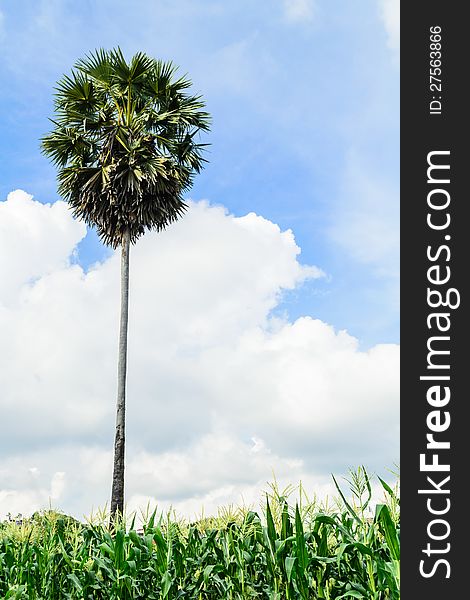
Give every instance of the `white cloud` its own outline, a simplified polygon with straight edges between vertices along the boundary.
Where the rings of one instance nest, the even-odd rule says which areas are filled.
[[[359,351],[356,339],[308,316],[290,322],[270,316],[284,292],[323,274],[318,268],[301,265],[294,234],[253,213],[236,218],[221,207],[197,201],[184,218],[162,234],[148,234],[131,250],[130,330],[129,334],[127,494],[131,508],[149,500],[192,514],[203,506],[212,511],[219,503],[253,501],[274,472],[281,481],[295,483],[301,479],[317,491],[330,490],[329,475],[362,463],[381,470],[395,462],[398,445],[398,346],[379,345],[366,352]],[[3,459],[0,471],[0,517],[8,512],[28,512],[51,503],[79,516],[108,501],[111,473],[119,292],[119,255],[115,254],[86,273],[67,259],[86,231],[73,221],[64,204],[40,205],[18,190],[0,205],[0,221],[5,232],[13,232],[5,243],[9,261],[2,266],[5,284],[0,297],[0,375]]]
[[[0,202],[0,301],[7,304],[17,298],[22,285],[53,271],[63,266],[67,266],[71,254],[75,246],[87,233],[84,225],[71,219],[66,205],[63,201],[50,205],[32,201],[32,197],[21,190],[16,190],[8,195],[7,202]]]
[[[312,20],[315,12],[315,4],[314,0],[283,0],[284,14],[287,21],[292,22],[303,22]]]
[[[25,469],[25,464],[21,457],[15,457],[4,460],[0,472],[0,482],[8,478],[10,482],[10,486],[3,484],[0,488],[0,519],[4,519],[8,513],[14,516],[18,514],[29,515],[36,511],[42,510],[51,506],[58,506],[62,498],[66,483],[64,472],[55,472],[49,480],[41,476],[40,471],[36,468]]]
[[[380,14],[384,24],[387,34],[389,47],[398,54],[400,46],[400,0],[379,0],[379,4]]]

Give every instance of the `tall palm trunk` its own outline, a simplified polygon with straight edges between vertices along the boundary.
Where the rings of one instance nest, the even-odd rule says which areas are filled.
[[[124,461],[125,455],[125,410],[126,388],[127,352],[128,310],[130,233],[127,229],[122,236],[121,271],[121,306],[120,325],[118,371],[118,387],[116,411],[116,424],[114,454],[114,462],[111,503],[111,522],[124,513],[124,473],[125,465]]]

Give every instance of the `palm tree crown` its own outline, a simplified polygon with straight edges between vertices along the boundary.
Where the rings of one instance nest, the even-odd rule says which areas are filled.
[[[209,117],[201,97],[185,93],[192,83],[186,76],[176,77],[176,67],[170,62],[162,62],[139,52],[127,63],[119,48],[111,51],[98,50],[77,62],[70,76],[64,76],[56,86],[54,130],[42,139],[42,152],[52,159],[58,169],[59,193],[70,205],[75,216],[94,226],[103,242],[116,248],[121,244],[124,232],[128,232],[132,244],[148,229],[162,230],[186,210],[183,194],[192,184],[194,174],[200,171],[205,161],[202,155],[205,144],[197,143],[197,133],[209,130]]]

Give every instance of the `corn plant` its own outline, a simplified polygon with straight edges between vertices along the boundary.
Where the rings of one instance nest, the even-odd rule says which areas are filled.
[[[352,498],[348,499],[335,478],[339,497],[336,509],[309,500],[301,487],[297,503],[288,503],[294,487],[281,491],[273,483],[260,511],[231,507],[220,512],[218,517],[203,518],[193,523],[177,519],[174,514],[147,514],[142,530],[136,531],[134,522],[118,521],[109,529],[105,515],[83,524],[57,512],[47,511],[19,523],[7,522],[0,524],[0,597],[11,599],[44,600],[68,599],[99,600],[135,599],[164,600],[297,600],[362,598],[368,600],[399,600],[399,492],[380,479],[386,499],[371,512],[371,483],[365,469],[361,468],[351,474],[349,481]]]

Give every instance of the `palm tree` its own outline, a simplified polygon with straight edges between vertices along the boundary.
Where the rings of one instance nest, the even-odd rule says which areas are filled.
[[[76,63],[70,75],[65,75],[56,85],[54,129],[41,140],[42,152],[50,158],[58,169],[58,191],[69,204],[74,216],[95,227],[102,241],[115,249],[121,246],[121,300],[115,442],[111,505],[111,520],[124,513],[124,466],[129,270],[129,247],[147,230],[162,230],[182,216],[187,207],[182,194],[191,187],[194,175],[200,171],[205,161],[202,155],[206,144],[197,143],[198,133],[209,130],[210,119],[201,97],[186,92],[192,82],[185,76],[176,76],[177,69],[172,63],[156,60],[140,52],[127,62],[119,48],[110,51],[97,50]]]

